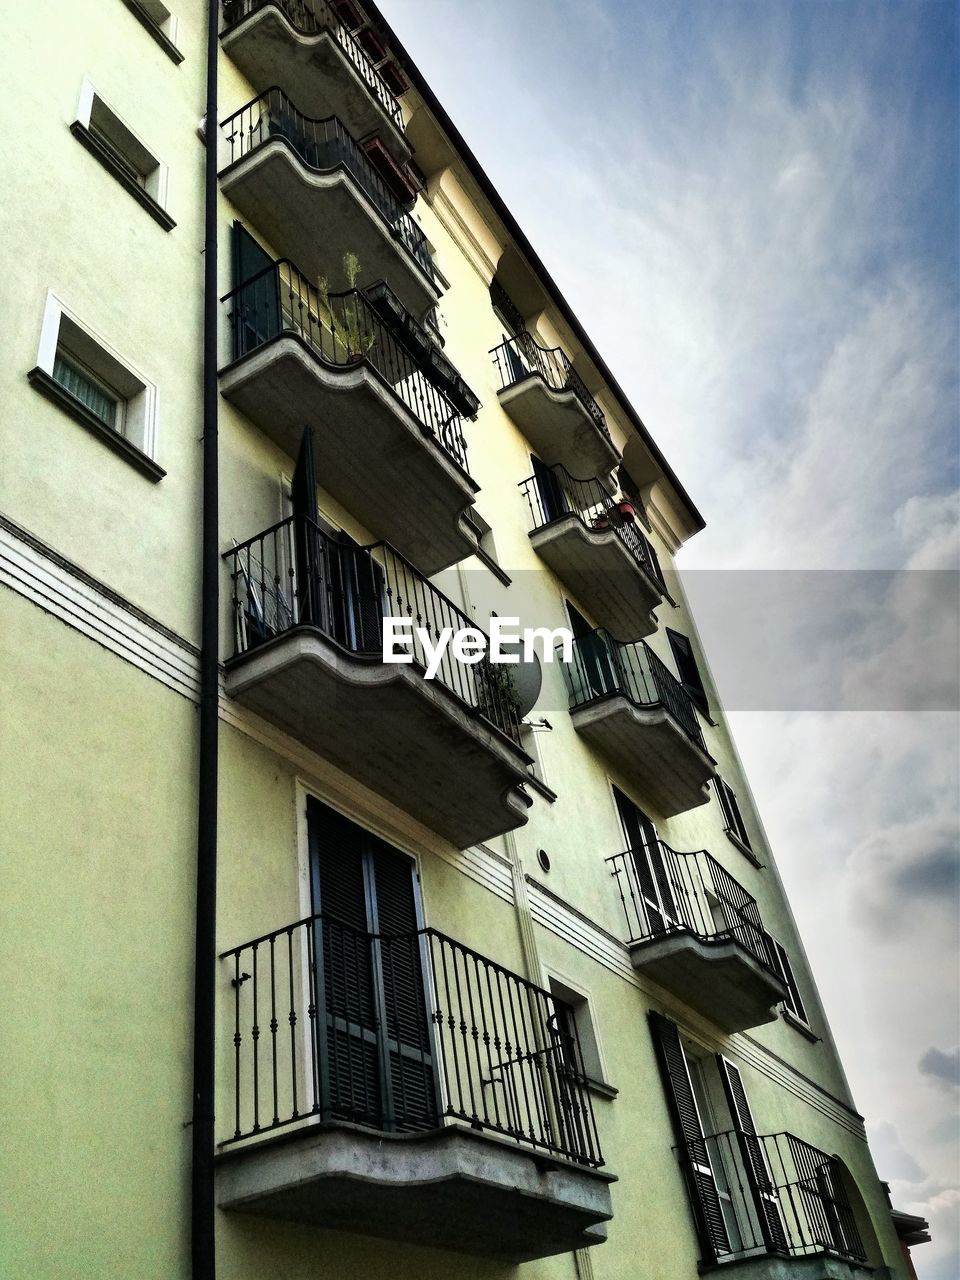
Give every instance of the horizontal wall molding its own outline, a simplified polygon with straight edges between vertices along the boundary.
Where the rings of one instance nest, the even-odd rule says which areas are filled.
[[[0,583],[182,697],[199,703],[199,649],[4,517],[0,516]],[[677,1018],[691,1034],[707,1047],[735,1055],[807,1105],[855,1136],[865,1139],[863,1119],[855,1111],[746,1033],[720,1039],[707,1021],[697,1017],[654,984],[644,981],[633,969],[626,946],[528,874],[529,901],[534,922],[632,986]],[[340,800],[356,810],[357,785],[348,776],[282,732],[226,697],[221,681],[220,720],[289,761],[296,770],[317,782],[333,801]],[[516,905],[510,860],[482,844],[462,852],[441,846],[424,830],[421,846],[508,904]],[[384,834],[397,826],[390,806],[372,792],[367,792],[373,820]]]

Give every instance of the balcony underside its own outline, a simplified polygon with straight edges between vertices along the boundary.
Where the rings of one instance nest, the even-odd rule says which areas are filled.
[[[359,288],[387,279],[404,306],[418,318],[437,302],[441,292],[405,248],[351,175],[342,167],[326,172],[314,172],[302,163],[288,143],[274,138],[221,172],[221,189],[243,215],[270,242],[283,247],[285,255],[293,259],[312,282],[326,276],[331,291],[354,286],[341,276],[344,254],[354,253],[360,261]]]
[[[530,800],[520,788],[527,776],[527,757],[482,717],[471,713],[437,680],[427,681],[414,665],[383,664],[379,655],[351,654],[313,626],[299,626],[227,663],[226,692],[461,849],[525,824]]]
[[[653,611],[662,601],[661,593],[613,529],[591,530],[575,515],[570,514],[532,532],[531,541],[541,559],[549,565],[600,626],[608,630],[620,640],[633,641],[653,633],[658,626]]]
[[[612,1211],[608,1175],[537,1155],[517,1145],[455,1126],[416,1135],[392,1136],[347,1125],[306,1126],[283,1140],[260,1143],[221,1157],[217,1168],[217,1197],[220,1207],[516,1263],[529,1261],[602,1243]]]
[[[406,140],[389,113],[362,79],[347,55],[328,30],[310,36],[298,32],[274,5],[267,5],[224,33],[221,39],[223,49],[258,93],[280,85],[305,116],[316,119],[335,114],[354,137],[361,140],[374,133],[379,135],[398,161],[410,159],[411,152]]]
[[[746,1030],[776,1020],[776,1006],[787,994],[784,984],[761,965],[738,943],[729,938],[704,941],[687,932],[676,932],[632,943],[630,949],[631,959],[635,969],[659,984],[728,1033]]]
[[[573,476],[605,476],[619,464],[618,454],[573,390],[556,391],[548,387],[539,374],[532,374],[498,392],[501,405],[547,465],[562,463]]]
[[[709,1266],[702,1265],[699,1270],[720,1276],[729,1276],[731,1280],[855,1280],[870,1275],[876,1280],[893,1280],[892,1273],[886,1268],[872,1268],[825,1252],[804,1257],[763,1256],[743,1259],[724,1259]]]
[[[661,706],[638,707],[621,695],[603,698],[572,710],[571,715],[575,729],[637,786],[661,818],[672,817],[709,801],[708,783],[715,774],[714,762]]]
[[[389,541],[428,577],[473,553],[477,540],[464,521],[464,513],[473,504],[477,487],[366,363],[340,367],[326,364],[295,336],[287,335],[266,344],[221,372],[220,392],[290,457],[295,457],[305,423],[313,426],[318,484],[325,488],[377,537]]]

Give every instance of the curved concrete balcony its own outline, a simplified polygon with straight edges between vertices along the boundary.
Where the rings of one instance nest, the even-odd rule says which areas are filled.
[[[576,480],[560,465],[548,468],[540,465],[534,475],[519,485],[527,501],[532,525],[531,544],[588,613],[614,634],[634,641],[652,633],[658,627],[654,612],[667,593],[655,550],[638,526],[631,502],[618,500],[600,479]]]
[[[291,457],[295,457],[304,423],[315,423],[316,479],[378,537],[391,542],[430,576],[473,553],[477,538],[465,518],[479,488],[468,473],[462,417],[429,379],[360,292],[322,296],[291,263],[283,261],[270,266],[226,296],[233,330],[233,360],[220,374],[221,393]]]
[[[338,540],[304,517],[292,517],[225,554],[232,570],[235,656],[226,663],[225,687],[229,695],[321,755],[461,849],[525,824],[530,800],[523,788],[531,761],[521,748],[517,703],[508,679],[497,677],[504,668],[459,663],[447,649],[434,678],[425,678],[429,654],[416,632],[396,650],[406,661],[383,662],[384,618],[411,618],[435,635],[446,625],[457,631],[475,625],[387,543],[362,549]]]
[[[516,1264],[602,1243],[613,1210],[589,1094],[575,1032],[562,1032],[551,994],[431,928],[415,934],[371,935],[319,914],[224,953],[223,1023],[233,1034],[225,1049],[223,1080],[233,1077],[233,1096],[220,1108],[235,1127],[217,1159],[217,1199],[222,1208],[440,1248]],[[279,993],[271,1030],[257,1005],[259,991]]]
[[[400,163],[410,158],[411,151],[403,132],[403,118],[398,100],[363,49],[326,0],[223,0],[222,47],[257,92],[282,84],[305,110],[314,116],[337,115],[355,137],[364,138],[376,132]]]
[[[715,762],[706,751],[695,709],[682,685],[644,642],[626,645],[599,628],[574,640],[573,662],[564,666],[572,720],[577,731],[634,783],[660,817],[671,817],[709,801],[708,782],[716,775]]]
[[[660,841],[616,855],[607,860],[617,885],[632,963],[637,971],[649,977],[729,1034],[776,1020],[778,1004],[788,995],[770,938],[763,925],[755,899],[706,851],[679,853]]]
[[[619,455],[610,438],[604,414],[562,350],[541,348],[530,334],[526,333],[508,339],[492,351],[501,386],[498,396],[502,406],[547,465],[561,464],[573,475],[600,476],[608,474],[620,463]]]
[[[282,247],[313,282],[326,277],[333,288],[363,286],[386,278],[404,306],[419,318],[440,299],[441,289],[424,234],[374,169],[361,148],[336,117],[312,120],[302,115],[279,89],[271,88],[221,123],[223,163],[220,174],[221,189],[245,218],[271,243]],[[345,255],[353,253],[359,265],[357,277],[349,281],[342,275]]]

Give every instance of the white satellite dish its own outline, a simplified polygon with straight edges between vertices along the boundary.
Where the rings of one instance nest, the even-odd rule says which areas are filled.
[[[518,714],[521,718],[527,715],[534,707],[539,696],[542,684],[542,669],[540,659],[534,651],[529,661],[524,661],[522,639],[512,643],[501,639],[500,645],[501,653],[515,655],[519,658],[519,662],[506,665],[505,670],[509,672],[519,701]]]

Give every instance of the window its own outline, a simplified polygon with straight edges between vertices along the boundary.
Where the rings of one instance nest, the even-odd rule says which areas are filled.
[[[168,169],[99,96],[89,81],[85,80],[81,89],[77,118],[71,126],[74,135],[117,181],[124,186],[166,231],[177,225],[164,208],[167,192]]]
[[[36,367],[27,374],[32,385],[153,480],[159,480],[165,473],[153,459],[156,442],[156,388],[89,326],[82,323],[50,292],[45,305]]]
[[[172,60],[178,64],[183,61],[183,55],[178,48],[179,24],[178,20],[160,0],[123,0],[126,6]]]
[[[783,1006],[787,1013],[799,1022],[805,1027],[809,1026],[808,1020],[803,1002],[799,992],[796,980],[789,958],[785,949],[779,941],[771,936],[778,967],[787,989],[787,996]]]
[[[729,785],[718,776],[715,781],[718,798],[724,819],[725,828],[728,834],[734,838],[736,842],[752,852],[752,847],[735,793]]]
[[[681,683],[693,702],[705,715],[709,716],[709,704],[692,646],[689,638],[666,627],[666,632],[671,648]]]
[[[553,998],[555,1014],[551,1021],[551,1031],[554,1037],[556,1052],[565,1069],[579,1078],[584,1078],[592,1084],[599,1084],[612,1093],[612,1087],[604,1084],[604,1072],[588,997],[551,975],[548,981],[548,988]]]

